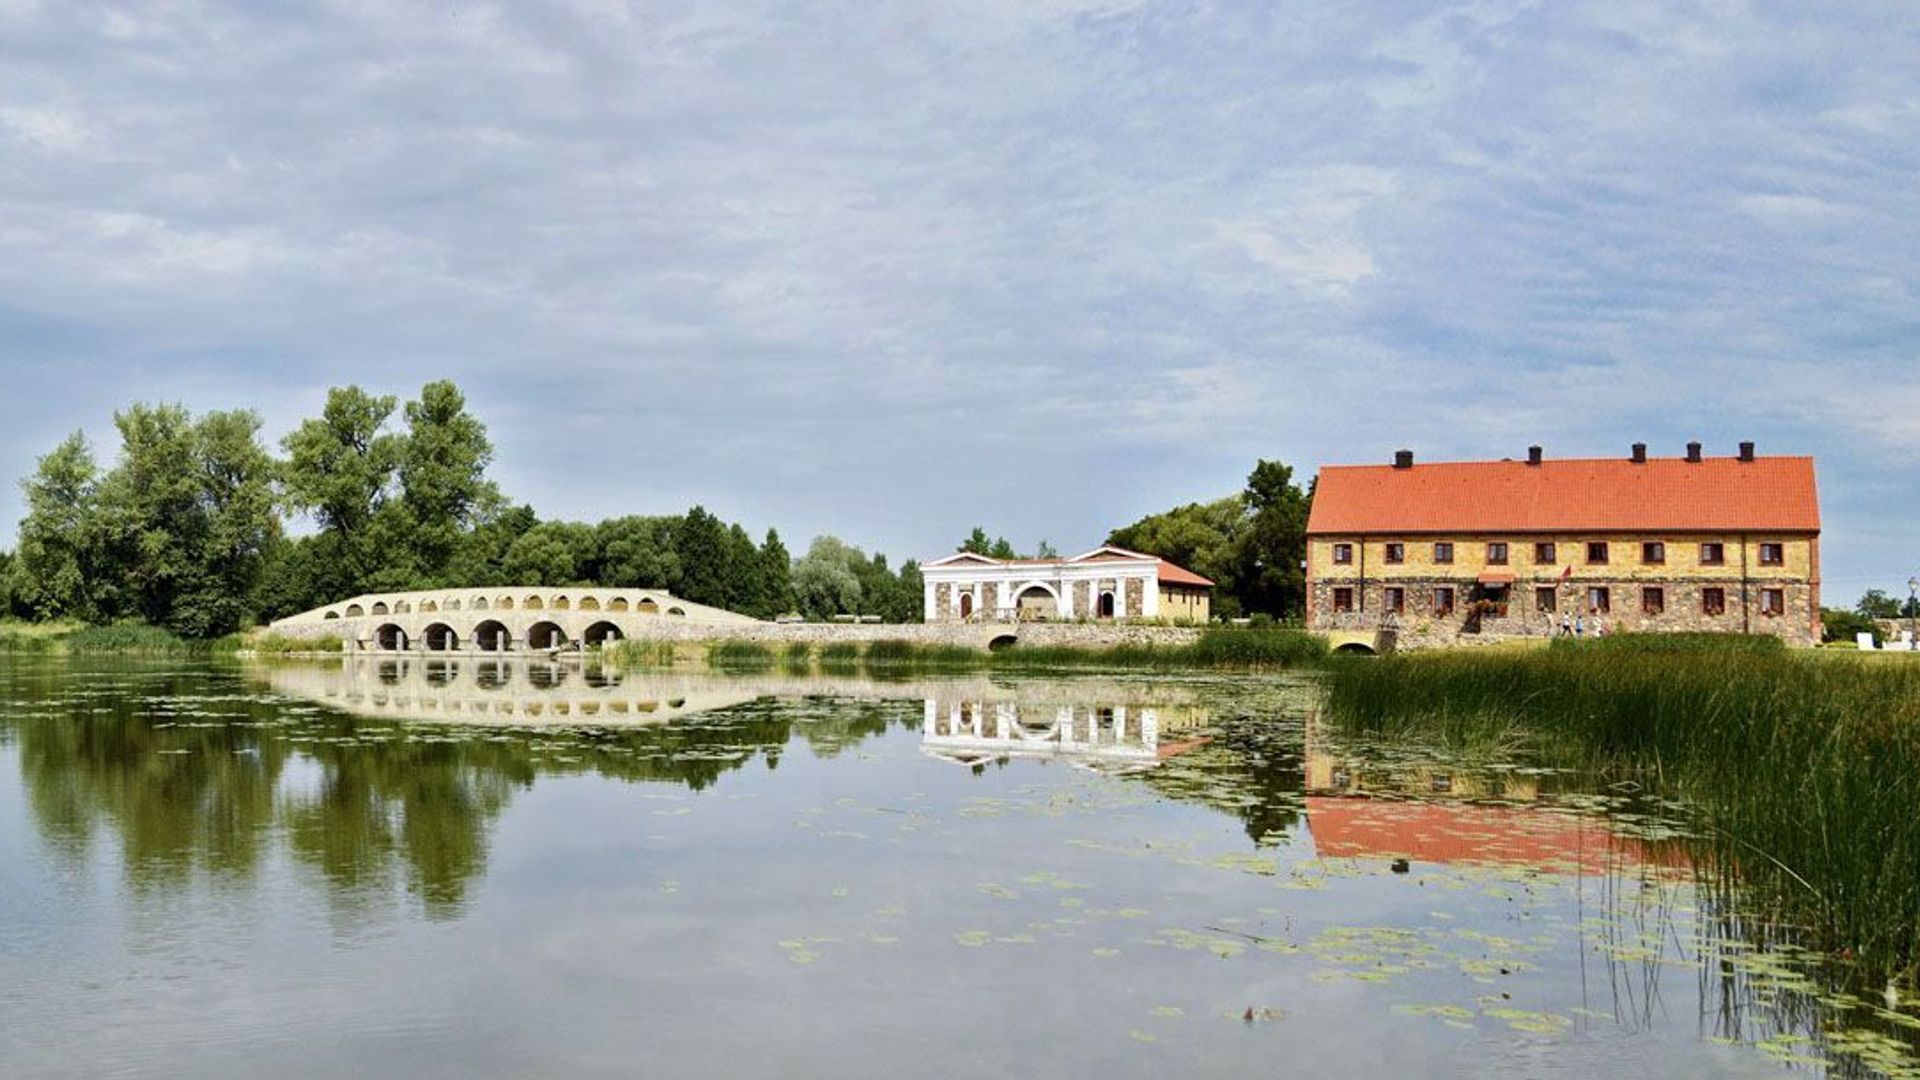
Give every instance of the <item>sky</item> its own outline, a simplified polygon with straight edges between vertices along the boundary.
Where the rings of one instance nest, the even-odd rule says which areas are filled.
[[[1139,515],[1235,492],[1259,457],[1295,465],[1386,461],[1403,446],[1425,459],[1624,455],[1635,440],[1674,455],[1692,438],[1725,455],[1741,440],[1819,459],[1829,602],[1920,572],[1920,8],[1910,4],[1149,2],[1122,0],[575,2],[92,3],[85,0],[0,0],[0,472],[15,477],[75,428],[112,450],[111,413],[135,399],[259,411],[272,441],[321,408],[328,387],[350,383],[407,397],[436,377],[458,381],[497,443],[496,480],[547,518],[678,512],[695,503],[801,546],[827,531],[898,558],[946,553],[977,523],[1020,546],[1082,550]],[[12,537],[22,499],[0,489],[0,536]]]

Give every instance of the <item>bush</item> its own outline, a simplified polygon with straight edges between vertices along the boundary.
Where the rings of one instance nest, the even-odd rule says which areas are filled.
[[[756,670],[773,667],[776,658],[773,650],[767,646],[756,642],[731,640],[716,643],[710,647],[707,658],[709,666],[716,668],[740,670]]]

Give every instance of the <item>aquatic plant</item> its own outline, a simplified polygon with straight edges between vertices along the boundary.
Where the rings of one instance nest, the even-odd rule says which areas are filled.
[[[601,655],[603,662],[630,668],[672,668],[677,660],[677,650],[674,642],[641,638],[629,638],[608,644],[602,648]]]
[[[776,659],[774,651],[765,644],[747,641],[720,641],[710,646],[707,655],[708,665],[713,668],[727,670],[760,670],[774,666]]]
[[[1760,897],[1761,918],[1802,928],[1814,946],[1847,961],[1866,980],[1912,979],[1920,962],[1920,672],[1920,664],[1874,664],[1840,654],[1817,655],[1722,641],[1660,644],[1626,638],[1524,653],[1439,653],[1331,663],[1325,681],[1325,717],[1345,729],[1379,735],[1433,737],[1458,742],[1524,736],[1549,763],[1613,772],[1690,806],[1706,835],[1712,888]]]

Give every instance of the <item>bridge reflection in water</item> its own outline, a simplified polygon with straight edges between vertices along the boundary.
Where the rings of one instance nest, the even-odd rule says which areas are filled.
[[[899,681],[847,677],[624,671],[586,661],[352,656],[335,665],[283,665],[263,668],[266,681],[274,691],[366,718],[496,725],[623,725],[655,723],[772,698],[818,698],[921,701],[923,710],[922,748],[927,754],[969,765],[1010,758],[1046,758],[1132,770],[1148,768],[1200,744],[1210,714],[1191,691],[1178,687],[1151,687],[1098,678],[1059,682],[995,682],[982,676]]]

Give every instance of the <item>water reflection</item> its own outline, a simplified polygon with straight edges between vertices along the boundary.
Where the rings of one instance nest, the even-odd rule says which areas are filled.
[[[1166,701],[1144,705],[1139,700],[1085,705],[1063,695],[1061,701],[1023,700],[1009,692],[994,698],[948,693],[925,697],[921,744],[926,754],[977,768],[1015,758],[1042,758],[1125,770],[1145,770],[1201,744],[1210,713],[1198,704]]]

